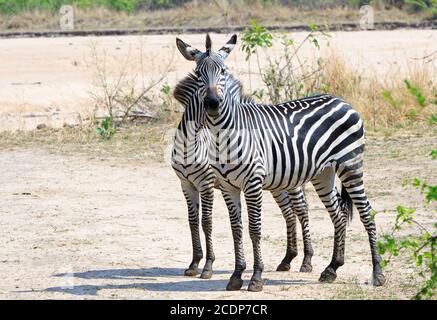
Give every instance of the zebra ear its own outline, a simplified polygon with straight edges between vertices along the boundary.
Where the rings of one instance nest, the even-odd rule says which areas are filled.
[[[208,53],[211,51],[212,47],[212,43],[209,33],[207,33],[206,37],[205,46]]]
[[[237,41],[237,36],[235,33],[230,39],[218,52],[222,57],[224,59],[226,59],[229,54],[234,48]]]
[[[176,39],[176,44],[178,49],[184,57],[188,60],[193,61],[198,59],[201,54],[201,52],[197,49],[194,48],[190,45],[182,41],[181,39],[177,38]]]

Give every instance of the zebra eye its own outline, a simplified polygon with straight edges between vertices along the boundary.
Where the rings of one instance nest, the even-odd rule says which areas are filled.
[[[221,74],[224,75],[226,71],[227,70],[223,68],[221,71]]]

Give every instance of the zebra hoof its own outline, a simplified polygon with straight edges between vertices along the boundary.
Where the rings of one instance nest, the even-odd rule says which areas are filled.
[[[312,272],[313,268],[312,269],[312,265],[308,264],[302,264],[300,268],[299,272],[304,273],[308,273]]]
[[[382,273],[378,273],[373,275],[373,286],[382,286],[384,285],[386,281],[385,277]]]
[[[243,280],[238,278],[231,278],[228,284],[227,285],[226,290],[229,291],[236,291],[240,290],[243,284]]]
[[[251,280],[248,287],[248,291],[253,292],[259,292],[263,290],[263,281],[261,280]]]
[[[337,276],[336,272],[335,270],[331,268],[326,268],[322,273],[319,279],[320,283],[321,282],[331,283],[334,282]]]
[[[285,263],[282,263],[277,267],[276,271],[289,271],[291,267],[290,264]]]
[[[211,279],[213,273],[212,270],[204,270],[201,274],[200,278],[203,279]]]
[[[198,273],[197,269],[186,269],[184,273],[185,276],[193,277],[198,275]]]

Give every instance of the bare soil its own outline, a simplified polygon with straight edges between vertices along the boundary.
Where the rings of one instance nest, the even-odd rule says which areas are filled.
[[[246,291],[252,263],[251,245],[247,229],[247,214],[243,214],[245,229],[245,249],[249,270],[245,272],[243,290],[236,292],[226,292],[225,288],[234,265],[233,246],[226,208],[222,197],[216,193],[213,215],[214,228],[213,232],[216,257],[215,272],[211,280],[184,277],[183,273],[191,259],[191,243],[185,203],[177,177],[165,161],[151,161],[146,158],[134,159],[127,154],[114,157],[104,157],[92,152],[64,152],[51,146],[36,146],[4,145],[0,151],[0,231],[0,299],[174,299],[378,299],[406,299],[411,297],[417,288],[411,264],[404,258],[396,258],[386,271],[388,282],[384,287],[374,288],[369,284],[372,270],[367,236],[357,214],[347,230],[346,263],[339,270],[336,283],[323,285],[316,280],[330,260],[333,242],[333,228],[328,215],[312,188],[308,186],[308,200],[310,207],[310,226],[314,249],[313,272],[308,274],[298,273],[303,252],[293,261],[291,272],[274,272],[285,251],[286,232],[283,219],[271,196],[266,192],[263,205],[263,232],[262,245],[266,284],[262,293],[250,293]],[[399,133],[388,139],[371,135],[368,139],[365,180],[369,198],[377,212],[376,221],[379,234],[390,230],[398,203],[417,208],[417,219],[428,225],[436,222],[435,207],[425,207],[419,191],[400,186],[404,180],[419,177],[435,182],[435,163],[429,158],[429,151],[435,147],[435,134],[421,134],[417,136],[406,136]],[[406,231],[416,233],[414,227]]]

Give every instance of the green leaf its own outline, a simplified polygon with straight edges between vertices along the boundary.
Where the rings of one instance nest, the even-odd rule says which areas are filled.
[[[171,89],[170,85],[166,84],[163,84],[160,89],[160,91],[166,95],[169,95],[171,93]]]
[[[396,221],[399,222],[397,221],[405,222],[411,220],[413,217],[413,213],[417,210],[413,209],[409,209],[403,206],[399,206],[396,208],[397,214]]]
[[[387,101],[393,108],[398,109],[399,109],[403,102],[395,100],[392,95],[391,91],[387,90],[385,90],[382,92],[382,96],[386,102]]]
[[[420,267],[423,263],[423,257],[422,255],[418,255],[416,258],[416,265]]]
[[[389,264],[389,260],[385,260],[385,259],[381,261],[380,264],[382,268],[384,268]]]
[[[376,210],[372,209],[369,214],[370,214],[370,217],[372,221],[374,221],[376,216],[378,213]]]
[[[431,252],[424,252],[423,254],[423,258],[427,259],[431,259],[432,257],[432,256]]]
[[[400,241],[399,243],[400,247],[407,249],[412,249],[414,250],[418,248],[419,246],[419,241],[411,237],[409,237],[405,239]]]
[[[291,46],[295,43],[293,39],[286,36],[285,35],[282,39],[282,44],[287,47],[287,46]]]
[[[426,3],[422,0],[405,0],[405,3],[409,4],[421,9],[428,9],[428,7]]]
[[[432,201],[437,201],[437,185],[431,185],[426,187],[428,188],[428,189],[425,195],[426,199],[428,203]]]
[[[318,29],[318,28],[317,24],[313,24],[315,23],[311,24],[308,26],[312,32],[316,32]]]
[[[262,97],[263,99],[265,93],[264,89],[257,89],[253,91],[252,95],[253,95],[260,100],[262,100]]]
[[[414,187],[418,187],[421,186],[422,183],[421,180],[420,180],[416,178],[414,178],[412,182],[412,184]]]
[[[242,40],[242,49],[246,54],[246,62],[255,51],[256,53],[257,47],[267,48],[273,45],[272,41],[273,37],[267,30],[266,28],[258,24],[256,20],[252,19],[250,27],[245,29],[243,33]]]
[[[426,99],[420,90],[420,89],[413,85],[410,81],[406,80],[404,80],[404,82],[407,88],[411,95],[413,95],[416,99],[417,103],[422,107],[425,107],[426,103]]]

